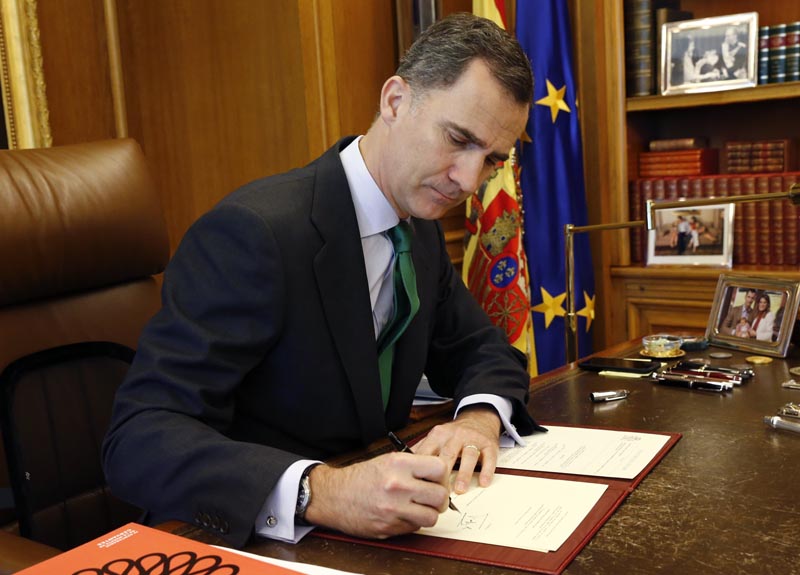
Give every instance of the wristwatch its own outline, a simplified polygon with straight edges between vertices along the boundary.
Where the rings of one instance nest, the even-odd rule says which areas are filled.
[[[295,511],[295,523],[301,525],[309,525],[309,523],[305,521],[305,513],[310,503],[312,494],[311,495],[310,480],[309,478],[310,472],[321,463],[314,463],[305,469],[302,474],[300,480]]]

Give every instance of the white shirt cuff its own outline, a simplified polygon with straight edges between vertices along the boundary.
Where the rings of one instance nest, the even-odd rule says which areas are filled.
[[[292,464],[282,475],[269,495],[256,519],[255,530],[256,534],[263,537],[294,543],[299,541],[315,527],[313,526],[295,525],[295,511],[299,488],[300,479],[304,471],[311,465],[318,462],[313,460],[299,460]]]
[[[457,416],[459,411],[466,406],[480,403],[492,405],[496,410],[500,418],[505,431],[500,438],[500,447],[511,447],[515,444],[525,447],[525,441],[518,433],[514,425],[512,425],[510,420],[513,413],[513,407],[510,399],[490,394],[475,394],[466,397],[460,402],[454,415]]]

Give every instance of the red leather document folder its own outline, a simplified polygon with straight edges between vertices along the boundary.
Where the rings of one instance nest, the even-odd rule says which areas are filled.
[[[601,428],[617,431],[634,431],[638,433],[652,433],[668,437],[666,443],[639,474],[632,479],[621,479],[570,474],[526,471],[498,468],[496,473],[603,484],[608,486],[599,500],[574,532],[558,550],[551,552],[541,552],[518,548],[448,539],[417,534],[411,534],[380,541],[361,539],[319,529],[312,532],[316,536],[411,552],[552,575],[560,574],[633,490],[678,441],[682,434],[653,432],[612,428]]]

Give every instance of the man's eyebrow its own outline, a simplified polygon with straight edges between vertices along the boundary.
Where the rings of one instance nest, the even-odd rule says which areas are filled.
[[[445,122],[445,127],[455,132],[466,141],[485,149],[487,147],[485,143],[473,133],[469,130],[451,122]],[[504,163],[509,157],[508,153],[491,152],[488,157],[492,159],[493,163]]]

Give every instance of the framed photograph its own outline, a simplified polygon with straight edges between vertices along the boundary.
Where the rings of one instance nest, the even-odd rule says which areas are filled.
[[[724,16],[665,23],[662,28],[661,65],[661,95],[673,94],[703,92],[750,87],[757,85],[758,12],[751,12]]]
[[[719,346],[753,351],[765,355],[786,357],[798,310],[800,282],[726,274],[719,277],[709,322],[706,332],[706,337],[710,343]]]
[[[654,216],[654,229],[649,231],[647,245],[647,265],[690,265],[731,267],[732,260],[734,204],[722,204],[705,207],[656,209]]]

